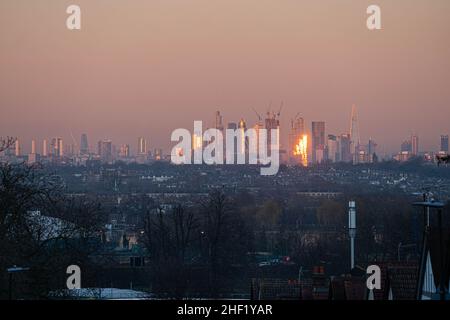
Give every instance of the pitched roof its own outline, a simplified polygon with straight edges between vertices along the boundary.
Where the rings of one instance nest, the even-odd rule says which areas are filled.
[[[392,296],[394,300],[415,300],[418,281],[418,266],[393,266],[388,268],[389,289],[392,290]]]

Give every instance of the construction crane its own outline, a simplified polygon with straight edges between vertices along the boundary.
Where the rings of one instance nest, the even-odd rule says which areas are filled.
[[[253,111],[254,111],[258,118],[258,124],[261,124],[262,120],[262,119],[261,115],[257,112],[255,108],[252,107]]]
[[[283,108],[284,103],[285,102],[281,101],[280,107],[276,115],[278,117],[280,117],[282,108]]]

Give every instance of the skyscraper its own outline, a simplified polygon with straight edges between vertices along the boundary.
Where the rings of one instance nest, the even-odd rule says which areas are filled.
[[[353,157],[353,162],[357,162],[360,143],[360,137],[358,121],[357,116],[357,110],[355,105],[352,105],[351,121],[350,130],[350,151]]]
[[[163,153],[162,149],[158,148],[154,150],[154,160],[158,161],[163,160]]]
[[[348,134],[342,134],[340,137],[340,160],[344,162],[350,162],[353,160],[351,152],[351,142],[350,135]]]
[[[45,157],[47,157],[47,140],[45,139],[44,138],[43,143],[42,156]]]
[[[34,138],[31,143],[31,154],[36,154],[36,144]]]
[[[63,150],[63,142],[62,138],[57,138],[58,152],[58,156],[61,157],[62,157],[64,153],[63,152],[64,148]]]
[[[63,155],[63,142],[62,138],[56,137],[58,138],[53,138],[51,142],[51,148],[50,150],[53,157],[62,157]]]
[[[411,153],[412,151],[412,145],[411,140],[406,140],[402,142],[401,147],[401,152],[407,152]]]
[[[21,155],[21,151],[19,139],[16,139],[15,144],[15,156],[18,157]]]
[[[328,135],[327,148],[327,160],[332,161],[330,162],[335,162],[339,161],[339,145],[337,137],[334,135],[330,134]]]
[[[137,150],[138,155],[146,155],[147,153],[147,142],[144,137],[139,137],[138,140],[138,152]]]
[[[223,122],[223,118],[220,112],[221,111],[216,111],[215,116],[215,128],[221,131],[225,130],[224,129]]]
[[[376,151],[377,143],[371,138],[370,137],[367,147],[367,155],[370,163],[374,162],[374,157],[376,160]]]
[[[100,157],[101,161],[107,163],[111,163],[112,161],[112,141],[110,140],[105,140],[100,140],[98,143],[98,154]]]
[[[325,122],[321,121],[313,121],[312,124],[312,162],[315,163],[320,163],[324,161],[325,159]]]
[[[413,135],[411,138],[411,143],[412,155],[417,156],[419,152],[419,137],[417,135]]]
[[[292,164],[302,164],[303,166],[307,166],[307,137],[305,133],[304,124],[304,119],[300,117],[291,120],[291,127],[289,135],[289,157],[288,161]]]
[[[449,136],[447,135],[441,135],[441,146],[440,151],[443,152],[448,153],[449,151]]]
[[[238,127],[241,132],[241,148],[242,149],[238,150],[240,154],[246,154],[246,150],[247,140],[245,136],[245,132],[247,128],[246,125],[246,123],[244,119],[241,119],[239,122]]]
[[[89,150],[88,141],[87,135],[83,133],[81,136],[80,147],[80,153],[81,155],[85,155],[89,154]]]
[[[130,155],[130,146],[128,144],[124,144],[120,146],[119,153],[119,157],[124,158],[128,158]]]
[[[32,140],[31,145],[31,152],[28,156],[28,163],[31,164],[36,163],[38,159],[37,158],[38,155],[36,153],[36,145],[35,140]]]

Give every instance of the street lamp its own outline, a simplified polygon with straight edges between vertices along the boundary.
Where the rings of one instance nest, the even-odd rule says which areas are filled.
[[[12,292],[13,278],[13,274],[16,273],[27,271],[28,271],[31,269],[27,267],[20,267],[14,266],[12,267],[6,269],[8,270],[6,270],[9,275],[9,300],[12,300]]]

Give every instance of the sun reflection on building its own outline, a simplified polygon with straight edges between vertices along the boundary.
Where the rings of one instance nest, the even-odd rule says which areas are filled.
[[[306,167],[308,164],[308,156],[307,158],[308,152],[307,153],[308,147],[308,138],[306,134],[303,134],[298,140],[297,144],[295,144],[294,149],[293,151],[292,149],[293,154],[298,160],[299,164],[300,164]]]

